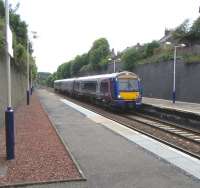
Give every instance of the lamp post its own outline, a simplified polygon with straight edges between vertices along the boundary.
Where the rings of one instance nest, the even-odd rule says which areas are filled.
[[[115,74],[116,70],[116,63],[115,59],[116,61],[116,56],[114,50],[114,49],[113,47],[111,54],[111,58],[113,62],[113,71]]]
[[[32,94],[32,78],[30,72],[30,67],[29,58],[30,60],[29,55],[29,42],[28,31],[27,34],[27,93],[26,91],[27,99],[27,105],[31,104],[30,103],[30,94]],[[36,33],[37,34],[35,31],[31,31],[32,34],[34,39],[38,38],[37,37]],[[30,77],[31,79],[31,89],[30,86]]]
[[[14,110],[12,109],[11,102],[11,81],[10,62],[10,56],[12,53],[12,33],[10,32],[9,26],[9,4],[8,0],[5,0],[5,16],[6,40],[6,55],[7,73],[7,90],[8,94],[7,101],[8,102],[6,111],[5,112],[5,119],[6,137],[6,152],[7,160],[15,159],[14,158],[15,153],[14,150]],[[9,32],[11,33],[10,35]]]
[[[114,48],[113,48],[111,52],[111,58],[108,58],[108,61],[111,61],[113,64],[113,71],[115,74],[116,70],[116,63],[118,63],[122,60],[120,58],[116,58],[119,56],[117,55],[115,55]]]
[[[28,34],[28,30],[27,32],[27,93],[26,91],[27,99],[27,105],[29,105],[30,101],[30,92],[29,77],[29,43]]]
[[[173,76],[173,89],[172,98],[172,102],[175,103],[176,99],[176,58],[177,48],[182,48],[186,46],[185,44],[179,44],[181,45],[174,46],[174,61]]]
[[[182,48],[186,46],[185,44],[181,44],[174,46],[174,56],[173,71],[173,82],[172,97],[172,102],[175,103],[176,99],[176,62],[177,48]],[[168,42],[167,42],[166,44],[172,44]]]
[[[38,37],[37,32],[35,31],[31,31],[33,38],[33,39],[37,39]],[[31,86],[30,90],[31,88],[31,90],[30,94],[31,92],[31,96],[33,91],[32,78],[32,68],[31,70],[31,75],[30,73],[31,79],[30,78],[31,83],[30,81]],[[35,61],[35,58],[34,59]]]

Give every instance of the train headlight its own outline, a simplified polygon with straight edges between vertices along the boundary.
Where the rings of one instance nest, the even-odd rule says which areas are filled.
[[[121,97],[119,94],[118,96],[119,100]]]

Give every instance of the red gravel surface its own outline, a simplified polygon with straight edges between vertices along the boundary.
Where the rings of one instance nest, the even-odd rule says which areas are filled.
[[[23,104],[18,107],[15,112],[15,159],[10,161],[6,161],[5,154],[5,142],[4,129],[1,129],[0,158],[0,185],[19,183],[37,182],[46,181],[54,181],[63,180],[80,179],[80,175],[76,167],[65,148],[61,142],[50,122],[39,101],[35,93],[31,98],[31,105],[29,106]]]

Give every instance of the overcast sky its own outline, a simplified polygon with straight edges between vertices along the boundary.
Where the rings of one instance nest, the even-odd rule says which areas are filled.
[[[111,48],[115,48],[116,51],[120,51],[124,49],[128,46],[132,46],[139,42],[140,43],[144,43],[159,39],[163,36],[165,28],[173,28],[179,25],[187,18],[193,20],[200,16],[198,12],[198,8],[200,5],[200,0],[55,0],[8,0],[14,5],[18,2],[20,2],[20,7],[18,12],[21,16],[21,18],[27,22],[29,26],[29,31],[37,31],[39,36],[38,39],[34,40],[34,47],[37,64],[39,71],[52,72],[56,71],[57,67],[61,64],[74,58],[76,55],[85,53],[91,48],[93,41],[101,37],[105,37],[109,42]]]

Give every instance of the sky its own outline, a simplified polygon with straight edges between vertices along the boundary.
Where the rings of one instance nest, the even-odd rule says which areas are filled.
[[[56,71],[58,66],[63,63],[72,60],[76,55],[80,55],[88,52],[95,40],[99,38],[104,37],[109,41],[110,47],[115,49],[115,51],[121,51],[128,47],[132,46],[139,42],[140,44],[150,42],[153,40],[159,40],[164,34],[165,28],[174,28],[181,24],[186,18],[193,20],[200,16],[199,10],[200,0],[55,0],[8,0],[14,7],[17,2],[21,3],[18,12],[23,20],[28,24],[29,36],[31,39],[31,31],[37,31],[38,38],[33,40],[34,55],[36,58],[36,63],[39,71],[48,72],[52,73]]]

